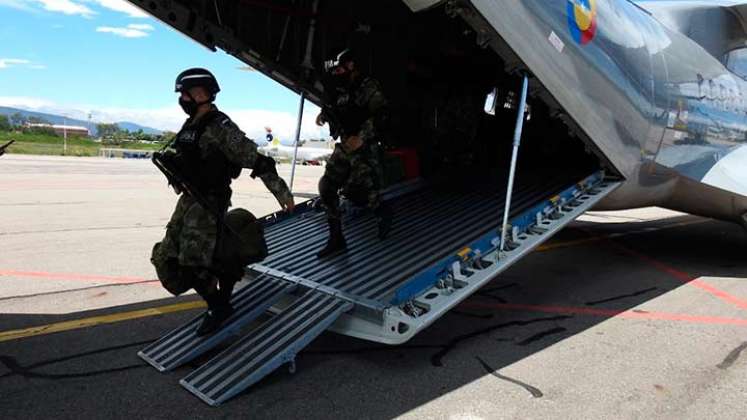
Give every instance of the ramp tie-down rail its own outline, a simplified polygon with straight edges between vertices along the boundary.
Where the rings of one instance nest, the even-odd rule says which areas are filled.
[[[242,288],[232,297],[231,302],[235,310],[233,315],[226,321],[221,329],[212,335],[200,337],[194,335],[203,318],[201,314],[140,351],[138,355],[144,360],[162,372],[171,370],[192,360],[236,334],[240,329],[254,320],[262,314],[282,297],[295,288],[293,284],[268,276],[260,276],[252,282],[251,286]]]
[[[224,351],[180,381],[185,388],[210,405],[218,405],[242,391],[285,363],[290,363],[291,371],[295,371],[295,355],[325,330],[342,314],[352,308],[353,304],[316,291],[310,290],[285,309]]]

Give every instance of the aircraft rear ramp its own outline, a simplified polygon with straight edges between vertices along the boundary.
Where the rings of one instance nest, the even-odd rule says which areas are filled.
[[[294,371],[296,354],[326,329],[360,338],[390,344],[405,342],[595,204],[619,185],[618,180],[606,179],[602,171],[585,176],[574,173],[557,173],[518,177],[514,191],[510,218],[511,234],[501,251],[499,234],[506,189],[475,185],[469,188],[451,188],[415,182],[398,186],[384,194],[394,209],[395,218],[390,236],[384,241],[378,240],[376,223],[372,215],[349,208],[343,220],[349,251],[320,261],[315,255],[327,239],[326,215],[315,208],[314,200],[300,205],[296,215],[289,217],[273,215],[265,219],[270,256],[264,262],[249,267],[247,284],[235,293],[233,302],[236,312],[221,331],[204,339],[193,336],[200,316],[140,352],[140,356],[161,371],[174,369],[224,342],[242,337],[182,380],[181,384],[208,404],[217,405],[236,395],[283,364],[289,362]],[[255,323],[267,310],[273,315]]]

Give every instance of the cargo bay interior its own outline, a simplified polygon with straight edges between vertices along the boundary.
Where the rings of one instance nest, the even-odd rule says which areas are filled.
[[[326,240],[326,225],[321,221],[296,220],[298,226],[268,229],[271,251],[268,265],[332,284],[363,267],[381,266],[381,270],[371,270],[347,290],[378,299],[386,298],[399,284],[473,238],[499,226],[504,201],[521,78],[506,73],[503,59],[481,41],[477,31],[462,18],[459,2],[447,2],[426,12],[414,13],[400,0],[355,1],[329,0],[290,0],[282,1],[193,2],[189,7],[210,22],[209,26],[193,20],[191,36],[209,45],[215,44],[294,90],[304,90],[316,104],[324,99],[324,77],[321,64],[345,48],[353,48],[360,68],[380,81],[391,106],[391,121],[383,141],[391,156],[402,156],[402,149],[417,152],[417,174],[428,181],[423,188],[393,199],[395,218],[391,237],[382,243],[376,237],[371,217],[347,217],[345,229],[351,249],[337,260],[317,261],[314,255]],[[550,108],[540,100],[532,99],[521,146],[512,213],[548,198],[599,169],[601,163],[589,149],[561,120],[551,117]],[[408,153],[407,171],[397,168],[397,158],[387,159],[386,170],[390,184],[400,181],[405,173],[412,177],[412,153]],[[495,89],[495,115],[485,113],[486,98]],[[398,252],[399,258],[393,259],[391,252]],[[533,83],[533,90],[542,89]]]
[[[354,49],[361,68],[379,80],[391,104],[391,122],[385,141],[389,148],[413,148],[417,151],[420,176],[452,179],[489,180],[491,185],[506,175],[516,117],[515,104],[521,81],[514,72],[508,75],[503,58],[487,44],[490,28],[472,28],[481,18],[463,1],[446,1],[429,10],[414,13],[400,0],[364,0],[352,2],[344,0],[239,0],[234,2],[194,1],[175,1],[167,11],[157,2],[142,0],[141,6],[209,48],[222,49],[297,92],[305,91],[308,99],[318,104],[324,101],[324,75],[322,63],[348,46]],[[583,134],[577,135],[556,117],[563,109],[551,109],[538,97],[530,98],[531,117],[525,126],[519,168],[520,176],[531,176],[538,171],[578,171],[586,173],[600,166],[601,157],[592,142],[582,142]],[[485,97],[496,87],[498,92],[497,112],[495,116],[484,113]],[[533,79],[532,93],[544,92],[541,86]]]
[[[463,18],[465,10],[459,2],[446,2],[426,12],[414,13],[400,0],[371,0],[351,2],[343,0],[296,0],[274,1],[241,0],[234,2],[181,2],[186,15],[171,13],[159,16],[207,46],[221,48],[296,91],[304,90],[310,100],[319,104],[324,98],[322,62],[347,47],[354,49],[360,68],[380,81],[391,105],[391,119],[384,141],[390,157],[385,169],[390,185],[402,180],[405,174],[428,180],[422,188],[393,199],[395,218],[391,237],[383,242],[376,239],[372,218],[352,216],[345,220],[350,250],[338,260],[318,261],[313,256],[326,240],[326,226],[321,219],[314,224],[303,218],[293,222],[300,225],[268,230],[272,256],[266,261],[269,266],[291,271],[303,268],[297,275],[336,284],[326,276],[342,277],[365,266],[381,266],[381,272],[372,269],[352,290],[383,300],[403,281],[486,231],[497,228],[500,223],[506,188],[521,78],[506,72],[504,61]],[[548,198],[599,169],[602,165],[592,150],[561,121],[551,115],[550,107],[538,99],[532,99],[520,150],[512,213],[517,213],[540,200]],[[495,115],[486,114],[486,97],[495,92]],[[144,1],[143,6],[158,14],[157,3]],[[417,155],[417,171],[413,175],[411,150]],[[405,149],[409,162],[396,158]],[[400,258],[392,260],[391,252],[398,252]],[[532,90],[536,92],[542,87],[533,83]],[[371,264],[377,260],[388,264]]]

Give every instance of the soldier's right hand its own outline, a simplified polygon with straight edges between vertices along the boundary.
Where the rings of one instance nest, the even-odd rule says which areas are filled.
[[[321,127],[322,126],[327,123],[327,121],[323,113],[324,112],[320,112],[317,117],[316,120],[316,125]]]
[[[284,211],[291,213],[294,211],[295,207],[294,199],[291,195],[290,199],[284,202],[280,202],[281,208]]]

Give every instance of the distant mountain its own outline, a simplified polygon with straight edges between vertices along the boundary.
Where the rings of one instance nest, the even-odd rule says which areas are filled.
[[[0,115],[5,115],[9,116],[18,112],[26,118],[33,117],[40,118],[50,122],[52,124],[59,125],[63,124],[81,126],[89,128],[92,136],[98,136],[96,125],[99,122],[91,121],[91,128],[88,121],[66,118],[62,116],[8,107],[4,107],[0,106]],[[121,129],[133,132],[141,130],[146,134],[155,135],[160,135],[164,131],[139,125],[131,122],[118,122],[116,123]]]
[[[127,130],[131,132],[135,132],[141,129],[145,134],[160,135],[164,131],[142,126],[135,123],[129,122],[117,122],[116,124],[121,128],[119,129]]]

